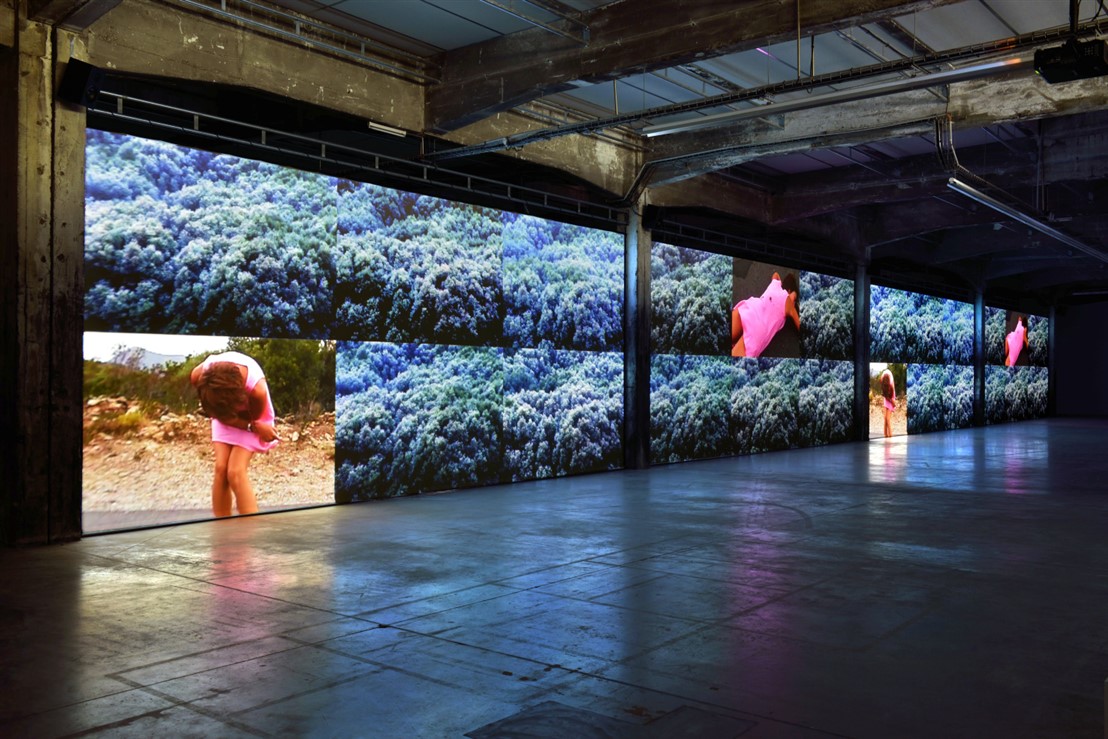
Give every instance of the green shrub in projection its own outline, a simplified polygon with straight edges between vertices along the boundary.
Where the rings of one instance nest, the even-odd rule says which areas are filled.
[[[226,350],[240,352],[255,359],[263,369],[277,415],[283,417],[310,418],[321,412],[333,410],[335,405],[335,376],[336,346],[334,341],[322,341],[231,337]]]
[[[973,425],[973,402],[974,370],[973,366],[949,365],[945,367],[944,394],[944,408],[945,428],[950,429],[968,428]]]
[[[800,445],[799,420],[800,370],[802,359],[741,358],[733,360],[730,411],[731,435],[736,453],[753,453],[794,448]]]
[[[505,479],[516,481],[619,468],[622,464],[623,382],[623,355],[615,353],[580,352],[548,349],[522,349],[505,353],[503,377],[504,408],[502,416],[503,438],[503,470]]]
[[[986,366],[986,386],[985,393],[987,422],[991,424],[1045,417],[1047,410],[1048,388],[1049,375],[1047,368],[1030,366],[1016,367]]]
[[[729,422],[733,376],[730,357],[686,355],[654,355],[651,360],[651,404],[650,449],[652,463],[668,463],[734,454]]]
[[[328,336],[333,313],[335,196],[333,179],[282,167],[140,138],[89,130],[86,154],[85,328],[90,330],[278,336],[323,338]]]
[[[798,406],[798,445],[805,447],[850,441],[853,437],[853,418],[854,370],[852,362],[828,360],[805,360],[800,363]]]
[[[800,309],[801,321],[800,340],[802,356],[809,358],[849,360],[853,358],[854,321],[854,282],[850,280],[814,272],[800,271]]]
[[[917,364],[909,364],[907,369],[908,427],[908,434],[917,434],[945,430],[946,371],[943,365]]]
[[[341,183],[337,220],[338,242],[335,335],[341,338],[403,343],[416,341],[443,344],[499,345],[502,341],[504,312],[502,280],[502,212],[362,183]]]
[[[500,349],[462,346],[339,342],[336,379],[336,501],[345,502],[496,483],[500,478],[503,362]]]
[[[974,361],[974,305],[967,302],[935,298],[941,306],[943,313],[941,324],[944,344],[943,361],[946,365],[972,365]]]
[[[694,249],[655,243],[651,249],[651,344],[653,354],[689,354],[730,355],[730,307],[733,263],[730,257]]]
[[[986,360],[986,364],[997,365],[1003,365],[1005,361],[1006,312],[1002,309],[985,306],[985,334],[984,341]]]
[[[529,216],[505,213],[503,217],[504,344],[516,347],[552,346],[561,349],[617,351],[623,348],[623,239],[617,234]]]
[[[942,364],[946,352],[945,301],[938,298],[877,285],[871,285],[871,360],[877,362],[898,362]]]
[[[1043,367],[1048,366],[1049,332],[1049,318],[1033,315],[1028,315],[1028,331],[1027,335],[1029,356],[1028,360],[1031,365]]]

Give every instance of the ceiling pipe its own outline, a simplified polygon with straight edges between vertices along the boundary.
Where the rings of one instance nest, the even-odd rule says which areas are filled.
[[[870,78],[886,74],[915,70],[925,67],[1029,50],[1070,37],[1070,28],[1066,26],[954,49],[928,53],[867,66],[823,74],[798,81],[790,80],[754,88],[740,89],[691,101],[635,111],[605,118],[580,121],[534,131],[527,131],[475,144],[423,154],[425,161],[441,161],[495,152],[573,134],[587,134],[608,128],[641,123],[648,119],[696,112],[704,109],[767,99],[792,92],[804,91],[839,83]],[[1078,33],[1081,37],[1097,34],[1108,29],[1108,19],[1101,21],[1091,21],[1080,25]]]
[[[1103,262],[1108,262],[1108,255],[1100,250],[1090,246],[1056,229],[1035,217],[988,195],[955,177],[948,179],[948,187],[952,190],[994,210],[1003,215],[1027,226],[1065,245]]]
[[[950,116],[935,120],[935,133],[937,152],[941,165],[953,175],[948,181],[948,188],[1011,219],[1023,224],[1079,252],[1103,262],[1108,262],[1108,254],[1073,237],[1047,224],[1039,214],[1033,213],[1035,209],[1025,206],[1026,210],[985,193],[981,188],[988,188],[1015,202],[1019,202],[1010,195],[981,177],[971,172],[960,164],[953,143],[953,126]],[[965,180],[976,182],[977,187],[969,184]]]
[[[653,137],[713,128],[744,120],[873,98],[909,91],[976,79],[1017,71],[1031,69],[1032,62],[1030,58],[1018,57],[1004,60],[968,66],[962,68],[827,93],[759,107],[706,116],[690,120],[644,127],[641,132],[648,137]]]

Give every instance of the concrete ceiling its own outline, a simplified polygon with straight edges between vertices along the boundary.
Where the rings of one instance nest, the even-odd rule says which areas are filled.
[[[259,33],[309,41],[328,34],[375,64],[418,85],[422,95],[421,125],[404,127],[420,142],[416,157],[427,162],[470,159],[512,168],[518,161],[488,156],[564,139],[586,154],[597,139],[618,142],[636,175],[627,190],[601,193],[608,201],[652,205],[652,221],[673,231],[686,227],[797,245],[801,251],[869,264],[877,279],[923,278],[958,293],[979,289],[1005,303],[1030,299],[1052,304],[1108,296],[1108,77],[1051,85],[1034,76],[1029,59],[1036,48],[1060,45],[1070,35],[1070,4],[1065,0],[757,0],[721,3],[716,0],[274,0],[175,0],[171,3]],[[947,182],[954,174],[1047,227],[1037,229],[950,189]],[[1087,39],[1108,28],[1108,12],[1100,1],[1078,3],[1078,34]],[[550,182],[574,174],[574,161],[550,170]],[[67,0],[42,4],[84,8],[91,3]],[[1014,62],[1001,70],[984,67],[999,61]]]

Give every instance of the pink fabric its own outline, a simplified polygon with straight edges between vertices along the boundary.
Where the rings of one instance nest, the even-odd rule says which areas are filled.
[[[263,442],[256,433],[225,424],[212,418],[212,441],[224,443],[245,448],[255,452],[266,452],[279,442]],[[247,371],[245,386],[247,392],[251,391],[264,376],[261,366],[252,358],[239,352],[226,352],[210,356],[200,365],[206,370],[212,363],[227,362],[246,367]],[[274,424],[275,414],[271,400],[267,392],[267,402],[260,417],[254,420],[270,424]]]
[[[1007,365],[1011,366],[1015,366],[1024,345],[1027,330],[1021,319],[1014,330],[1007,335],[1006,340],[1008,359]]]
[[[774,278],[760,297],[751,297],[737,303],[735,307],[741,319],[744,339],[746,357],[759,357],[779,330],[784,326],[786,319],[786,300],[789,293],[781,287],[781,280]]]
[[[892,398],[883,398],[885,408],[889,411],[896,411],[895,404],[896,397],[895,384],[891,372],[888,370],[884,370],[882,374],[882,383],[884,386],[884,377],[888,375],[888,384],[892,391]]]

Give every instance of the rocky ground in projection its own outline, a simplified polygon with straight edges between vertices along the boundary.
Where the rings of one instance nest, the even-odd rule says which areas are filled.
[[[872,398],[869,407],[869,438],[883,437],[884,411],[883,401],[879,398]],[[903,398],[897,398],[896,407],[891,420],[891,429],[893,436],[908,435],[907,422],[907,405]]]
[[[83,511],[88,512],[172,511],[210,511],[210,489],[213,471],[213,455],[210,439],[210,420],[196,414],[142,414],[137,404],[123,398],[91,398],[84,408]],[[326,413],[305,424],[278,421],[276,429],[282,442],[268,453],[255,455],[249,469],[261,510],[334,502],[334,413]],[[122,418],[133,419],[120,424]]]

